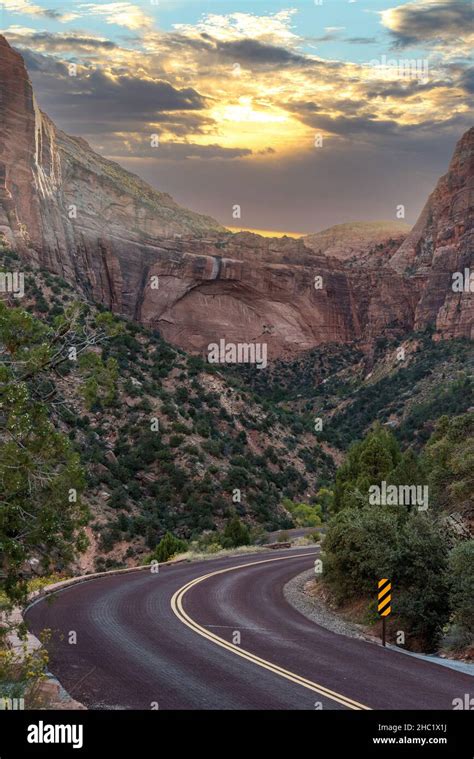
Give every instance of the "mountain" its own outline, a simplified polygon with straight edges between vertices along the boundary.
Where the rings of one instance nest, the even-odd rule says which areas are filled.
[[[431,324],[445,337],[474,336],[474,284],[463,292],[453,291],[453,272],[464,273],[467,268],[474,273],[474,126],[458,142],[447,173],[437,183],[412,231],[391,259],[390,265],[400,273],[418,281],[418,300],[414,316],[414,328],[420,330]]]
[[[410,226],[401,221],[374,221],[370,222],[353,222],[336,225],[316,233],[305,236],[304,241],[306,246],[327,256],[333,256],[339,259],[344,260],[367,253],[378,245],[386,245],[390,240],[394,240],[401,244],[410,230]]]
[[[447,179],[434,194],[433,209],[403,243],[387,231],[388,239],[359,255],[340,252],[331,256],[314,250],[304,239],[266,238],[246,232],[231,234],[212,219],[179,207],[170,196],[152,189],[141,179],[95,153],[83,139],[66,136],[38,109],[22,57],[0,36],[0,238],[28,262],[60,275],[90,300],[159,331],[171,343],[192,352],[205,352],[209,343],[224,338],[235,343],[255,341],[268,343],[269,358],[289,358],[321,344],[358,342],[369,350],[379,336],[399,338],[417,327],[437,324],[440,336],[470,336],[471,328],[467,299],[452,296],[451,269],[467,259],[473,218],[464,188],[472,179],[472,135],[460,141]],[[436,249],[430,247],[435,224]],[[316,278],[321,276],[321,289],[315,288]],[[451,237],[441,244],[450,229]]]
[[[64,134],[39,108],[21,55],[12,49],[4,37],[0,36],[1,125],[0,130],[0,232],[9,244],[23,251],[40,264],[89,289],[101,300],[109,300],[119,308],[126,308],[126,298],[123,294],[121,271],[156,257],[156,238],[183,234],[201,235],[210,231],[225,230],[215,220],[180,207],[168,194],[156,191],[137,176],[126,171],[117,164],[102,157],[92,150],[85,140]]]

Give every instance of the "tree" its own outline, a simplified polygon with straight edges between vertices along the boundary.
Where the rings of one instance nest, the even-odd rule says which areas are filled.
[[[448,554],[446,541],[438,523],[433,521],[429,514],[412,512],[402,527],[398,551],[395,560],[393,580],[393,611],[399,615],[401,625],[408,631],[407,642],[411,640],[423,650],[434,649],[449,615],[448,598],[447,565]]]
[[[474,610],[473,606],[474,590],[474,539],[461,542],[451,550],[449,557],[449,571],[448,575],[450,608],[452,613],[452,621],[460,634],[460,644],[470,644],[474,637]]]
[[[250,534],[247,526],[242,523],[235,514],[227,523],[224,529],[221,543],[224,548],[231,548],[250,544]]]
[[[84,477],[79,458],[68,438],[54,426],[56,391],[54,377],[59,376],[67,361],[67,347],[72,341],[81,351],[95,339],[77,328],[77,311],[71,310],[56,319],[53,328],[47,327],[26,311],[0,303],[0,341],[1,353],[0,374],[0,403],[3,430],[0,440],[0,552],[3,590],[11,601],[24,600],[27,592],[27,576],[31,573],[32,562],[37,562],[43,571],[68,563],[87,543],[81,528],[86,523],[87,513],[79,498],[84,485]]]
[[[395,560],[399,537],[399,526],[397,515],[383,507],[375,506],[368,506],[361,509],[356,507],[342,510],[330,521],[323,545],[323,578],[338,603],[357,598],[374,595],[378,580],[383,577],[390,577],[394,574]]]
[[[338,470],[334,490],[334,512],[339,511],[345,507],[362,506],[366,504],[369,487],[388,479],[389,475],[399,463],[401,458],[400,447],[392,432],[384,428],[377,423],[363,441],[354,444],[350,449],[346,460]]]
[[[187,542],[176,537],[172,533],[167,532],[156,547],[149,560],[155,560],[159,562],[165,562],[177,554],[186,551],[187,547]]]
[[[315,505],[311,505],[306,503],[294,503],[290,498],[284,498],[282,502],[283,506],[290,512],[297,526],[306,527],[313,527],[321,525],[322,519],[322,508],[319,504]]]
[[[424,454],[424,460],[427,470],[431,496],[438,509],[449,511],[467,512],[472,502],[472,495],[474,491],[474,413],[470,412],[453,418],[445,416],[440,418],[435,430],[427,444]]]

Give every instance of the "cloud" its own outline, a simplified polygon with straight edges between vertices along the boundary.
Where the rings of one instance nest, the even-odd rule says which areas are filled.
[[[63,22],[67,22],[75,19],[79,16],[75,11],[63,13],[57,10],[43,8],[30,0],[3,0],[0,4],[0,9],[12,13],[34,16],[41,16],[57,20]]]
[[[473,12],[471,3],[464,0],[417,0],[381,12],[382,23],[390,32],[396,45],[401,47],[405,47],[434,41],[439,43],[448,44],[457,39],[465,39],[472,31]]]
[[[177,24],[169,33],[146,25],[150,22],[134,17],[127,37],[104,33],[105,23],[116,23],[120,16],[110,10],[124,3],[98,3],[74,6],[83,17],[88,13],[102,34],[79,30],[57,33],[11,26],[7,31],[9,41],[22,47],[40,105],[66,132],[87,138],[96,151],[121,161],[177,196],[179,201],[230,222],[224,215],[240,195],[249,226],[299,228],[308,217],[314,229],[327,219],[343,221],[369,163],[366,203],[382,214],[386,201],[380,194],[383,182],[376,172],[396,168],[396,178],[405,172],[414,204],[421,195],[416,179],[422,168],[431,183],[436,180],[433,167],[444,169],[452,147],[469,122],[468,103],[474,80],[460,61],[438,55],[437,38],[423,49],[428,56],[434,49],[427,84],[379,75],[377,67],[305,53],[309,40],[294,33],[294,10],[259,16],[253,13],[213,14],[203,16],[196,26]],[[314,133],[324,133],[324,149],[315,150]],[[68,76],[67,62],[77,62],[77,77]],[[400,186],[390,174],[391,193],[395,199]],[[159,134],[159,149],[150,147],[151,134]],[[351,44],[366,44],[369,38],[353,37]],[[325,35],[348,32],[325,28]],[[324,195],[332,171],[328,198]],[[311,218],[316,204],[318,219]],[[292,202],[287,201],[290,186]]]
[[[101,51],[105,52],[118,49],[118,44],[108,39],[76,32],[64,33],[52,33],[44,31],[39,32],[33,29],[17,27],[10,27],[6,32],[10,45],[21,48],[32,48],[35,52],[62,53],[68,54],[73,51],[75,57],[85,54],[89,55]],[[22,51],[23,56],[28,59],[30,68],[34,64],[37,68],[39,63],[35,63],[34,54],[28,50]]]
[[[237,40],[227,41],[215,41],[214,49],[217,54],[223,55],[235,61],[251,65],[269,64],[274,65],[311,65],[311,61],[306,57],[295,53],[283,47],[274,45],[266,44],[250,38]],[[210,45],[207,49],[212,49]]]
[[[194,143],[182,142],[160,142],[159,147],[151,147],[150,140],[144,140],[142,135],[136,135],[134,140],[129,134],[121,141],[118,135],[114,135],[113,140],[108,142],[107,148],[109,156],[115,159],[127,157],[136,159],[147,158],[157,161],[181,161],[191,159],[204,159],[208,160],[221,159],[229,160],[250,156],[252,151],[246,148],[225,148],[217,144],[202,145]]]
[[[459,84],[466,92],[470,94],[474,94],[474,66],[469,68],[465,69],[462,73],[460,77]]]
[[[349,43],[352,44],[372,44],[377,42],[377,38],[375,37],[351,37],[349,38],[345,38],[344,41]]]
[[[125,27],[131,30],[137,30],[150,29],[154,23],[153,18],[148,15],[138,6],[128,2],[115,2],[109,3],[95,3],[79,4],[78,9],[82,15],[94,15],[103,16],[107,24],[113,24]]]
[[[182,24],[175,24],[174,27],[180,34],[191,37],[195,37],[204,34],[223,42],[233,40],[250,38],[271,44],[290,46],[301,40],[291,29],[293,16],[297,13],[297,9],[288,9],[267,15],[260,15],[238,12],[226,15],[216,14],[205,14],[196,25]]]
[[[181,89],[175,87],[168,82],[124,75],[111,77],[100,71],[96,70],[89,73],[87,77],[80,80],[80,91],[87,92],[88,96],[105,115],[119,116],[124,114],[124,110],[144,119],[151,119],[160,112],[167,111],[199,110],[205,108],[206,100],[194,89],[190,87]]]

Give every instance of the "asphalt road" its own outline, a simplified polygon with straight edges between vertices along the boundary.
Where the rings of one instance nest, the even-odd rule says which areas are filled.
[[[313,548],[304,548],[161,567],[158,575],[147,571],[111,576],[73,586],[33,605],[26,614],[27,624],[37,634],[44,628],[52,629],[50,669],[74,698],[95,709],[344,709],[452,709],[452,700],[472,691],[471,676],[371,644],[335,634],[313,623],[287,604],[282,587],[295,575],[311,567],[316,554]],[[77,644],[68,643],[71,630],[77,633]]]

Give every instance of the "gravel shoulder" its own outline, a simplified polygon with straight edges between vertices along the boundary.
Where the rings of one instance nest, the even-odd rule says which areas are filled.
[[[286,601],[298,611],[313,622],[335,633],[363,640],[380,645],[380,639],[367,633],[366,627],[344,619],[319,598],[308,592],[308,583],[315,578],[314,569],[310,569],[294,577],[284,586],[283,591]],[[398,646],[388,644],[387,648],[392,649],[413,657],[422,659],[474,676],[474,665],[467,662],[450,659],[438,656],[420,654],[408,651]]]
[[[310,620],[333,632],[344,635],[373,642],[379,640],[374,636],[368,635],[365,631],[363,626],[345,620],[339,615],[330,609],[326,604],[316,597],[310,595],[305,591],[305,587],[315,577],[314,570],[311,569],[291,579],[284,587],[283,592],[288,603]]]

